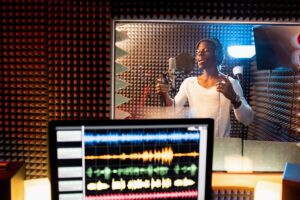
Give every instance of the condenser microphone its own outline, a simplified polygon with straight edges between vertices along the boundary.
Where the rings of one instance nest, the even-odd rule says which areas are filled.
[[[243,67],[241,66],[235,66],[233,69],[233,73],[234,77],[236,77],[241,83],[242,79],[243,71]]]
[[[188,74],[193,70],[194,65],[194,61],[193,57],[186,53],[182,53],[174,57],[172,57],[168,59],[168,68],[167,72],[161,75],[159,79],[160,82],[166,84],[170,83],[173,91],[176,91],[176,75],[177,73]],[[161,106],[165,106],[166,105],[165,98],[161,95],[160,99],[161,105]],[[174,106],[175,108],[175,104],[173,104]]]

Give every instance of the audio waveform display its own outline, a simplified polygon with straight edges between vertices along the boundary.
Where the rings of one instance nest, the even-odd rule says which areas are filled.
[[[191,186],[195,184],[195,181],[191,179],[189,179],[186,177],[182,179],[176,179],[174,182],[174,186],[179,187],[186,187]]]
[[[170,168],[167,166],[162,166],[162,165],[154,167],[153,165],[149,165],[146,167],[131,167],[112,169],[109,167],[99,168],[93,169],[92,167],[88,167],[86,171],[86,175],[90,178],[94,175],[95,177],[99,177],[103,175],[104,179],[108,180],[110,179],[112,174],[115,174],[119,176],[142,176],[146,175],[150,177],[154,175],[160,176],[164,176],[168,174]],[[189,173],[191,176],[195,176],[197,173],[197,165],[196,165],[192,163],[191,165],[187,166],[185,165],[180,167],[177,163],[173,169],[175,173],[175,174],[179,175],[181,173],[185,174]]]
[[[211,158],[212,149],[207,146],[212,147],[213,127],[213,120],[205,119],[184,119],[179,120],[173,119],[160,119],[158,120],[111,120],[89,121],[71,121],[67,123],[59,121],[49,126],[49,133],[52,132],[53,137],[49,142],[56,146],[50,152],[53,183],[52,192],[54,199],[67,200],[112,199],[117,200],[166,199],[177,199],[202,200],[207,199],[206,192],[210,191],[210,187],[211,163],[207,163],[207,157]]]
[[[140,179],[135,179],[137,180],[132,179],[128,181],[127,186],[129,190],[145,189],[149,189],[154,190],[152,189],[159,188],[166,189],[171,187],[172,185],[172,181],[170,178],[166,178],[156,179],[153,178],[149,179],[144,179],[146,180]]]
[[[85,142],[86,144],[103,143],[115,144],[124,143],[136,143],[147,142],[145,143],[154,142],[159,142],[163,143],[168,142],[176,142],[174,143],[182,142],[195,141],[199,141],[199,132],[193,132],[189,131],[179,132],[174,131],[170,133],[166,133],[166,131],[147,133],[142,132],[130,133],[123,133],[121,134],[116,131],[115,132],[111,132],[103,134],[99,134],[101,133],[96,134],[86,133],[84,137],[85,137]]]
[[[118,180],[112,179],[112,181],[111,186],[112,190],[119,190],[121,191],[127,189],[133,191],[143,189],[149,189],[153,190],[158,188],[159,189],[167,189],[173,187],[171,186],[180,187],[187,187],[191,186],[195,184],[195,181],[186,177],[182,178],[184,179],[175,179],[173,182],[171,178],[161,178],[153,179],[155,178],[147,179],[129,179],[126,184],[126,180],[122,179]],[[87,185],[87,190],[99,190],[97,191],[105,190],[110,188],[110,186],[108,183],[104,183],[99,180],[100,181],[89,183]]]
[[[197,190],[199,182],[198,177],[199,151],[200,133],[199,129],[189,129],[186,127],[148,127],[140,126],[137,128],[130,128],[118,129],[113,127],[109,129],[91,129],[84,132],[84,141],[85,151],[84,155],[85,171],[85,180],[86,184],[85,189],[87,199],[159,199],[197,199]]]
[[[100,168],[93,170],[92,166],[91,168],[90,166],[86,171],[87,176],[90,178],[94,175],[96,176],[94,177],[100,177],[102,174],[106,180],[110,179],[111,175],[111,174],[115,174],[119,176],[138,176],[147,175],[150,177],[154,176],[152,175],[164,176],[168,173],[169,169],[169,167],[165,166],[159,166],[153,167],[153,165],[149,165],[148,167],[128,167],[124,168],[112,169],[110,167],[106,167],[102,169]]]
[[[190,173],[191,176],[195,176],[197,173],[198,168],[197,165],[196,165],[192,163],[190,166],[184,166],[180,167],[180,165],[176,164],[174,168],[174,170],[175,174],[179,175],[181,171],[183,174]]]
[[[165,192],[154,192],[138,193],[120,194],[116,194],[96,195],[91,195],[86,197],[85,200],[120,200],[118,199],[127,200],[147,200],[154,199],[152,200],[159,199],[188,199],[197,198],[198,193],[197,190],[181,190],[183,191]]]
[[[134,153],[128,154],[124,153],[116,155],[109,155],[111,154],[103,155],[91,155],[85,156],[85,159],[88,160],[100,159],[105,160],[112,160],[117,159],[124,160],[128,159],[133,160],[143,160],[143,162],[160,162],[163,164],[168,164],[170,165],[174,157],[195,157],[199,156],[199,153],[195,151],[186,153],[174,153],[171,147],[167,147],[161,149],[163,150],[154,150],[144,151],[141,153]]]
[[[118,181],[113,178],[112,180],[112,184],[111,184],[112,186],[112,190],[118,190],[122,191],[122,190],[126,189],[126,181],[123,179],[122,178]]]
[[[111,187],[110,186],[110,185],[106,183],[104,183],[99,180],[98,182],[94,183],[88,183],[87,186],[87,190],[91,190],[89,191],[95,190],[102,191],[100,190],[105,190]]]

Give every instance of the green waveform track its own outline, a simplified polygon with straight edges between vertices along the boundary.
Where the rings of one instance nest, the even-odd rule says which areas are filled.
[[[152,177],[155,173],[155,175],[164,176],[168,173],[169,169],[169,167],[164,166],[160,166],[154,167],[151,165],[147,166],[149,167],[130,167],[124,168],[112,169],[108,167],[106,167],[102,169],[97,169],[93,170],[90,166],[87,170],[86,173],[89,178],[90,178],[94,175],[97,177],[103,175],[106,180],[110,179],[111,175],[111,174],[115,174],[119,176],[136,176],[147,175],[150,177]]]
[[[195,176],[197,172],[197,166],[194,164],[189,165],[191,166],[184,166],[180,167],[179,165],[175,165],[174,170],[175,174],[177,174],[177,175],[181,172],[185,174],[188,173],[190,173],[191,176]]]
[[[139,176],[148,175],[149,177],[153,177],[153,175],[161,176],[165,176],[168,174],[170,167],[164,166],[158,166],[152,167],[154,166],[150,165],[147,167],[130,167],[122,168],[112,169],[109,167],[100,168],[94,169],[90,166],[86,171],[87,176],[90,178],[94,176],[97,177],[103,176],[107,180],[111,179],[111,175],[114,174],[120,176],[120,177],[125,176]],[[175,173],[177,175],[181,173],[185,174],[190,173],[191,176],[195,176],[197,173],[197,167],[194,163],[189,166],[181,166],[177,164],[173,169]]]

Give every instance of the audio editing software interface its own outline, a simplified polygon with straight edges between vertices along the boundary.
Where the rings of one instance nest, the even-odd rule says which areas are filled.
[[[57,199],[62,200],[77,200],[139,199],[204,199],[206,164],[207,136],[207,126],[201,124],[200,126],[179,124],[170,126],[169,124],[161,125],[141,125],[137,124],[134,126],[127,126],[123,125],[119,126],[70,126],[56,127],[55,155],[56,159],[55,165],[52,165],[52,176],[55,176],[57,182],[56,187]]]

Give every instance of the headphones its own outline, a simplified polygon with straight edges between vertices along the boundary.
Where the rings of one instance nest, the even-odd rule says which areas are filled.
[[[215,53],[218,67],[220,64],[221,66],[221,64],[223,60],[225,55],[224,54],[223,46],[222,45],[218,39],[215,39],[206,38],[202,39],[197,43],[196,48],[197,49],[201,42],[209,42],[213,44],[214,44],[215,48]]]

